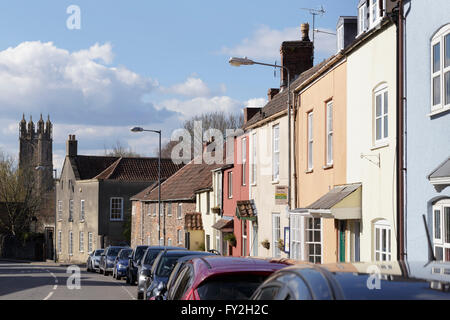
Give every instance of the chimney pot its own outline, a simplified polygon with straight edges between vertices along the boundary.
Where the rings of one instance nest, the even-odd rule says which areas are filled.
[[[66,155],[70,157],[76,157],[77,155],[77,140],[75,139],[75,135],[69,135],[69,138],[67,142],[66,143]]]
[[[304,23],[300,25],[302,26],[301,27],[302,41],[310,41],[309,34],[309,25],[308,23]]]

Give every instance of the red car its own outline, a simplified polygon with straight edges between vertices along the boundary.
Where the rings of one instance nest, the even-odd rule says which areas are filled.
[[[218,256],[206,256],[195,258],[186,262],[176,279],[168,290],[167,295],[167,300],[248,300],[261,283],[274,272],[289,265],[278,261],[255,258],[230,257]]]

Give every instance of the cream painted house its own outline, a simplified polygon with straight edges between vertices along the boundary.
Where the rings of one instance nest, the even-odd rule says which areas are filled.
[[[360,23],[357,40],[347,54],[347,178],[347,183],[362,183],[362,216],[360,230],[360,261],[384,261],[395,260],[397,256],[396,193],[396,27],[390,21],[370,18],[369,23]]]
[[[212,226],[220,219],[219,215],[213,212],[212,208],[216,207],[215,206],[215,202],[213,188],[209,188],[196,191],[196,212],[201,213],[204,235],[204,242],[205,246],[204,250],[209,251],[213,249],[218,250],[216,247],[216,232],[219,233]],[[214,177],[214,171],[213,174]]]

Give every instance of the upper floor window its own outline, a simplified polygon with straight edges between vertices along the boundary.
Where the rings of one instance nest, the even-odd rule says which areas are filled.
[[[337,30],[337,50],[338,52],[344,49],[344,25],[341,25]]]
[[[245,186],[246,184],[246,171],[247,155],[246,144],[247,140],[246,138],[242,138],[242,149],[241,153],[242,159],[242,185]]]
[[[182,203],[178,204],[177,211],[177,219],[181,219],[182,217],[182,204],[180,204]]]
[[[172,204],[170,201],[167,205],[167,216],[170,216],[168,217],[172,216]]]
[[[231,171],[229,172],[228,173],[228,198],[232,198],[233,190],[232,186],[233,180],[233,172]]]
[[[307,145],[308,165],[308,170],[312,170],[313,168],[313,112],[309,112],[307,115],[307,141],[308,145]]]
[[[73,221],[73,210],[74,202],[75,201],[71,200],[69,202],[69,221]]]
[[[450,24],[440,29],[435,35],[432,40],[431,47],[431,94],[431,111],[434,112],[444,111],[450,109]]]
[[[434,250],[435,256],[438,261],[450,261],[450,199],[446,199],[438,202],[433,206],[433,240]]]
[[[374,126],[375,144],[382,142],[388,138],[388,91],[387,87],[383,87],[374,93]]]
[[[279,126],[278,124],[274,126],[273,125],[272,132],[272,157],[273,161],[272,163],[273,167],[272,180],[275,181],[279,181],[279,164],[280,156],[279,135]]]
[[[115,197],[114,197],[110,199],[110,220],[113,221],[119,221],[123,220],[123,198]]]
[[[62,218],[62,202],[60,199],[58,202],[58,220],[61,220]]]
[[[252,136],[252,154],[251,177],[252,180],[251,181],[252,184],[256,184],[256,161],[257,153],[256,155],[257,142],[257,138],[256,133],[253,133]]]
[[[358,34],[360,34],[367,30],[367,7],[365,3],[359,7],[358,12]]]
[[[80,203],[80,220],[83,221],[85,220],[85,200],[81,200]]]
[[[327,152],[326,157],[326,164],[330,166],[331,165],[333,164],[333,101],[331,101],[327,103],[326,108],[326,117],[327,121],[326,126],[326,148]]]

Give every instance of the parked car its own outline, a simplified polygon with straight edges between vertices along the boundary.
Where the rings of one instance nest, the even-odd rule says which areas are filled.
[[[435,262],[431,263],[385,262],[376,262],[372,263],[355,263],[293,266],[277,271],[264,282],[254,293],[252,297],[253,300],[340,300],[344,299],[355,300],[450,300],[450,263]]]
[[[129,259],[127,270],[126,282],[133,285],[136,283],[138,266],[145,252],[149,246],[147,245],[139,245],[134,249],[132,254],[130,258]]]
[[[105,249],[105,250],[101,255],[99,266],[100,273],[105,275],[106,276],[110,273],[112,273],[114,265],[114,262],[120,250],[121,250],[128,247],[118,246],[110,246]]]
[[[98,249],[93,251],[89,254],[86,266],[88,272],[96,272],[98,269],[99,271],[99,264],[101,256],[101,255],[104,251],[104,249]]]
[[[115,260],[113,270],[113,278],[116,278],[117,280],[121,280],[121,278],[126,276],[129,259],[130,256],[133,250],[130,248],[126,248],[128,249],[122,249],[118,254]]]
[[[158,256],[153,264],[150,276],[148,276],[144,286],[144,291],[146,294],[146,300],[151,299],[160,294],[160,290],[157,288],[162,288],[167,285],[167,283],[171,274],[174,270],[180,259],[184,259],[191,258],[195,257],[215,255],[215,254],[207,252],[201,251],[187,251],[174,250],[170,251],[162,251]]]
[[[287,266],[287,264],[279,262],[274,262],[268,259],[234,257],[212,256],[206,256],[204,257],[194,258],[186,262],[184,266],[180,271],[167,293],[167,300],[247,300],[264,280],[274,272]]]
[[[159,253],[164,250],[187,250],[179,247],[163,246],[149,246],[146,250],[138,265],[137,276],[137,299],[143,299],[144,295],[144,287],[147,277],[150,276],[152,266]]]

